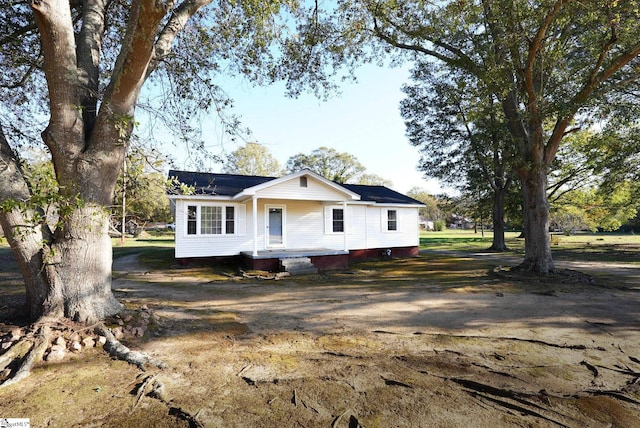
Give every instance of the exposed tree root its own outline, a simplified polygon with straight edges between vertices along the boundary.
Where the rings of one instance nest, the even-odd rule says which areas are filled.
[[[515,411],[522,415],[526,415],[536,417],[547,421],[555,424],[562,427],[567,427],[568,425],[547,417],[540,413],[523,406],[493,397],[488,395],[475,392],[470,392],[471,395],[479,399],[482,399],[504,408]]]
[[[164,385],[157,377],[157,375],[153,374],[151,375],[142,375],[137,377],[142,380],[141,381],[132,392],[136,395],[136,400],[131,410],[132,412],[142,400],[145,397],[149,397],[157,400],[164,404],[168,407],[168,414],[182,420],[186,421],[189,425],[190,428],[204,428],[204,424],[197,420],[199,412],[193,415],[181,408],[173,405],[170,400],[168,400]]]
[[[605,351],[605,349],[601,347],[595,347],[578,344],[579,345],[563,344],[558,344],[535,339],[529,339],[505,336],[494,336],[472,335],[461,335],[438,333],[434,333],[414,332],[413,335],[425,335],[437,337],[446,337],[458,339],[483,339],[505,341],[513,341],[529,343],[551,347],[556,348],[565,349],[580,350],[593,349],[601,351]],[[379,330],[375,331],[373,333],[398,334]]]
[[[549,281],[558,281],[564,284],[585,284],[596,285],[595,278],[588,274],[578,271],[570,269],[554,269],[547,272],[539,272],[536,267],[532,269],[522,265],[506,268],[500,266],[488,271],[489,275],[502,279],[507,279],[517,281],[532,281],[539,285]]]
[[[162,369],[165,364],[137,351],[133,351],[122,344],[104,324],[84,325],[75,323],[69,320],[43,317],[28,327],[22,328],[16,328],[10,333],[0,338],[0,342],[4,351],[0,356],[0,388],[15,384],[29,376],[34,365],[44,359],[48,361],[59,361],[63,359],[68,351],[77,352],[85,348],[103,344],[106,351],[112,356],[137,366],[143,371],[148,364]]]
[[[101,323],[94,325],[79,325],[67,320],[55,320],[43,318],[28,328],[22,329],[15,329],[4,337],[0,338],[5,351],[0,357],[0,388],[15,384],[29,376],[34,365],[43,359],[47,350],[49,358],[57,349],[62,351],[62,359],[68,347],[72,350],[80,351],[83,347],[94,346],[102,342],[105,350],[113,357],[128,362],[143,371],[150,366],[162,369],[166,364],[138,351],[132,351],[120,342],[109,328]],[[142,374],[137,378],[141,380],[133,392],[136,396],[132,411],[137,407],[144,397],[149,397],[158,400],[167,406],[169,414],[187,422],[190,427],[199,428],[205,426],[197,420],[197,414],[193,415],[168,400],[164,384],[158,380],[157,374]],[[101,341],[86,331],[93,331],[101,337]],[[81,339],[80,332],[85,338]]]
[[[11,350],[2,356],[3,360],[10,360],[3,364],[2,371],[13,363],[18,363],[18,368],[12,371],[13,375],[0,383],[0,388],[9,386],[17,383],[29,376],[34,363],[40,360],[49,344],[50,336],[51,335],[49,326],[44,325],[37,328],[36,334],[31,337],[21,339],[17,344],[8,349]],[[25,355],[21,353],[26,347],[28,350]],[[8,358],[4,358],[8,354]]]
[[[105,325],[98,325],[95,329],[98,333],[106,338],[106,342],[104,348],[111,356],[120,360],[125,361],[143,370],[145,365],[152,365],[161,368],[166,367],[166,364],[160,361],[154,359],[147,355],[140,352],[131,350],[121,343]]]

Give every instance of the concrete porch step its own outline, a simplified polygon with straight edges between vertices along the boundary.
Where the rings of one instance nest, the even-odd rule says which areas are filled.
[[[309,257],[292,257],[290,258],[280,258],[280,264],[284,271],[288,272],[292,275],[313,274],[318,273],[318,269],[313,265]]]

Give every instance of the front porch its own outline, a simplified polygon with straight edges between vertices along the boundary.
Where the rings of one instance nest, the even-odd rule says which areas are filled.
[[[310,249],[282,249],[264,250],[258,251],[256,255],[252,252],[242,252],[241,255],[242,264],[245,268],[277,272],[281,270],[282,266],[282,261],[286,259],[309,258],[311,262],[317,269],[322,270],[346,268],[349,262],[349,251],[320,248],[312,248]]]

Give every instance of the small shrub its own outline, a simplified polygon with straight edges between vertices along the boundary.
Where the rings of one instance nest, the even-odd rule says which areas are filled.
[[[443,231],[445,228],[445,221],[441,220],[437,220],[439,221],[434,221],[434,231]]]
[[[550,243],[553,245],[557,246],[560,244],[561,240],[561,238],[557,235],[551,235],[550,238]]]

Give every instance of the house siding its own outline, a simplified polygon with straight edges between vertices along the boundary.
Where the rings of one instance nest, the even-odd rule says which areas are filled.
[[[387,207],[383,208],[376,206],[352,205],[348,207],[346,224],[347,228],[348,250],[355,250],[373,248],[410,247],[419,245],[418,207]],[[398,231],[386,231],[383,226],[387,209],[397,210],[398,216]],[[325,235],[325,248],[338,249],[343,248],[343,234],[329,234]],[[331,205],[326,208],[340,208],[340,205]],[[325,209],[325,216],[330,215],[330,209]]]
[[[253,248],[252,240],[253,236],[250,208],[243,204],[224,202],[220,202],[219,205],[230,206],[234,206],[238,211],[236,225],[236,234],[232,235],[188,235],[186,230],[187,224],[186,218],[187,206],[192,205],[201,205],[206,203],[201,200],[186,200],[176,200],[175,229],[176,238],[175,243],[175,258],[182,258],[224,256],[237,255],[243,251],[247,251]],[[240,213],[243,209],[245,221]],[[245,228],[241,223],[245,223]],[[205,204],[211,204],[209,201]]]
[[[366,216],[367,218],[367,228],[365,245],[358,248],[385,248],[415,246],[419,244],[418,208],[414,207],[399,207],[395,206],[383,207],[372,206],[367,208]],[[397,231],[387,231],[385,226],[386,220],[386,213],[388,209],[396,210],[398,215],[397,220]]]
[[[384,207],[357,205],[347,206],[346,226],[348,250],[380,249],[419,246],[418,207]],[[265,219],[267,206],[278,206],[284,208],[285,237],[284,248],[293,250],[298,249],[321,248],[340,250],[344,249],[344,234],[327,231],[326,223],[331,207],[342,208],[342,204],[326,205],[319,201],[304,201],[277,199],[259,199],[257,205],[258,221],[257,246],[258,250],[268,249],[265,240]],[[187,235],[186,230],[186,216],[187,206],[204,204],[202,200],[176,200],[176,237],[175,254],[176,258],[230,256],[253,250],[253,221],[252,202],[242,203],[219,202],[220,205],[233,206],[238,210],[235,235]],[[395,209],[398,215],[398,231],[385,231],[386,209]]]
[[[256,192],[257,196],[262,199],[277,199],[286,200],[309,201],[340,201],[348,199],[345,193],[339,191],[311,177],[307,178],[307,187],[301,187],[299,177],[293,177],[291,179]]]

